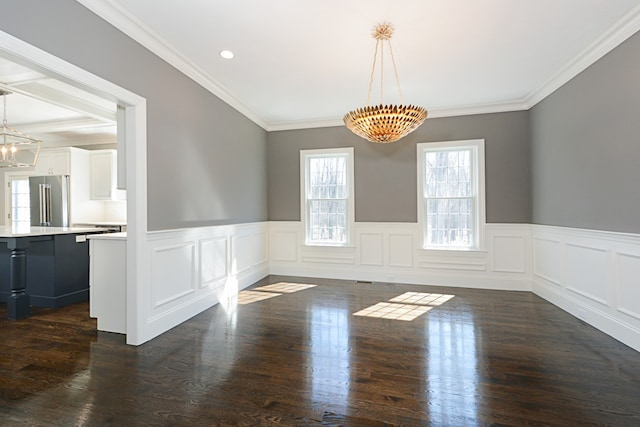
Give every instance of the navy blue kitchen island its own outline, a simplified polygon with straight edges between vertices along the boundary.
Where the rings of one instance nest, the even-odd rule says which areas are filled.
[[[28,316],[30,306],[55,308],[89,299],[89,250],[86,235],[100,233],[106,231],[93,227],[16,227],[0,227],[0,302],[7,302],[8,319],[20,319]]]

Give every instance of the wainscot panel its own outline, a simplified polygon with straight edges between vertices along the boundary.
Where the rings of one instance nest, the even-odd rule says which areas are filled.
[[[640,235],[533,225],[531,229],[534,243],[533,262],[535,266],[532,281],[533,292],[588,323],[640,352],[640,287],[638,283],[640,276]]]
[[[151,289],[151,294],[149,299],[152,303],[152,310],[160,309],[163,305],[175,302],[183,297],[196,292],[196,287],[194,271],[195,267],[195,248],[196,246],[194,242],[175,242],[175,244],[168,243],[167,245],[152,247],[151,259],[152,267],[152,281],[154,285]]]
[[[238,292],[268,275],[268,223],[251,223],[167,231],[148,233],[147,251],[152,271],[150,307],[144,311],[150,330],[161,332],[179,324],[218,303],[232,304]]]
[[[616,301],[618,310],[625,315],[630,316],[634,319],[640,321],[640,285],[638,285],[640,278],[640,254],[634,254],[618,252],[616,255],[617,262],[616,277],[616,285],[617,297]]]
[[[200,259],[201,279],[200,281],[201,287],[211,287],[224,282],[228,274],[227,267],[229,263],[228,239],[225,237],[216,237],[218,238],[204,239],[200,241]]]
[[[530,290],[531,265],[530,260],[530,225],[502,224],[490,224],[485,227],[487,246],[486,251],[444,251],[424,250],[418,247],[420,240],[418,223],[355,223],[355,247],[332,247],[308,246],[304,244],[304,229],[301,222],[270,222],[269,252],[274,255],[269,262],[271,274],[330,278],[354,280],[495,289]]]

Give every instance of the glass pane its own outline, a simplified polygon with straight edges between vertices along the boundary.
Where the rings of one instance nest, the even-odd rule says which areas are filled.
[[[427,199],[425,204],[427,221],[426,246],[445,246],[468,247],[473,245],[473,231],[471,228],[472,221],[471,214],[471,207],[472,199]]]
[[[346,213],[347,209],[347,200],[311,200],[309,203],[310,222],[309,223],[309,234],[310,240],[314,242],[337,243],[345,243],[347,240],[347,217]]]
[[[342,199],[348,197],[347,182],[347,160],[346,156],[333,156],[329,157],[313,157],[309,159],[308,183],[309,189],[308,199]]]
[[[29,179],[16,179],[11,181],[11,215],[12,223],[15,225],[21,224],[26,225],[30,224],[30,208],[29,185]]]
[[[424,193],[425,197],[469,197],[472,195],[471,176],[471,150],[466,149],[454,151],[425,152],[424,189]]]

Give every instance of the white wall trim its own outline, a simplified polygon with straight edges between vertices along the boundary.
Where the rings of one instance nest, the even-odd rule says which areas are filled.
[[[539,88],[526,97],[525,101],[528,110],[561,87],[623,42],[640,30],[640,5],[632,9],[613,25],[609,30],[581,52],[561,69],[559,72],[546,82]]]
[[[125,129],[126,171],[128,233],[127,246],[127,344],[140,344],[150,338],[145,328],[145,314],[138,304],[150,282],[148,264],[146,256],[147,206],[146,130],[146,100],[133,93],[6,33],[0,31],[0,55],[15,62],[37,70],[48,76],[64,81],[89,92],[113,101],[125,107],[126,121]]]
[[[533,248],[532,256],[533,272],[531,279],[533,292],[564,310],[635,349],[640,351],[640,288],[637,281],[640,276],[640,235],[539,225],[531,225]]]
[[[301,222],[269,222],[269,240],[271,257],[269,263],[269,270],[271,274],[414,284],[454,286],[510,290],[530,290],[529,233],[528,225],[502,225],[490,224],[485,227],[487,243],[491,247],[486,251],[463,251],[451,250],[445,251],[423,250],[419,247],[420,237],[419,225],[415,223],[355,223],[355,246],[347,248],[311,247],[304,245],[304,228]],[[500,251],[495,252],[491,243],[501,241]]]
[[[268,222],[192,228],[176,230],[148,232],[147,256],[151,261],[149,265],[153,279],[145,297],[146,326],[151,337],[156,336],[219,303],[227,304],[241,290],[268,275]]]
[[[326,127],[345,126],[341,117],[299,121],[268,122],[251,110],[244,101],[237,98],[223,85],[182,55],[172,46],[117,4],[104,0],[76,0],[172,65],[267,131],[274,131]],[[602,57],[640,29],[640,5],[629,12],[610,28],[608,32],[595,41],[576,57],[571,60],[555,75],[539,88],[524,98],[514,99],[499,103],[475,105],[463,105],[449,108],[433,109],[429,111],[429,117],[434,118],[528,110]]]
[[[355,248],[310,248],[304,246],[303,227],[300,222],[269,222],[269,274],[349,280],[432,285],[486,289],[530,291],[635,349],[640,351],[640,287],[636,285],[640,272],[640,235],[527,224],[486,224],[486,251],[426,251],[419,248],[419,225],[415,223],[355,223]]]

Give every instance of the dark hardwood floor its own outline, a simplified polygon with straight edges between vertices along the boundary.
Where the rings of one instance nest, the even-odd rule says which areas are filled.
[[[467,425],[524,426],[640,425],[640,354],[530,293],[369,283],[270,276],[251,288],[282,282],[313,284],[317,286],[246,304],[218,305],[140,347],[126,346],[121,335],[95,332],[95,321],[88,317],[88,305],[83,303],[55,310],[34,308],[30,319],[6,321],[6,305],[0,305],[0,426],[71,426],[190,426],[463,426]],[[411,321],[354,315],[367,307],[389,300],[407,292],[455,295],[452,299],[422,299],[405,310],[430,310]],[[255,290],[254,297],[272,296],[268,290]]]

